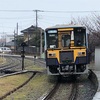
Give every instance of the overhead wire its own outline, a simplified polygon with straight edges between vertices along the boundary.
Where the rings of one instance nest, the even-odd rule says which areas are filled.
[[[35,12],[36,11],[41,12],[45,12],[58,13],[87,13],[96,12],[100,12],[100,10],[89,10],[91,11],[87,10],[82,10],[84,11],[80,10],[74,11],[76,10],[68,11],[58,11],[46,10],[0,10],[0,12]]]
[[[43,12],[47,12],[58,13],[89,13],[96,12],[100,12],[99,10],[95,10],[93,11],[45,11]]]
[[[74,10],[73,11],[52,11],[52,10],[0,10],[0,12],[4,12],[5,13],[5,12],[12,12],[12,13],[19,12],[20,13],[20,12],[23,12],[24,13],[25,12],[25,13],[31,12],[32,13],[32,12],[35,12],[38,11],[40,13],[41,12],[41,13],[44,13],[44,15],[43,15],[45,19],[48,19],[44,21],[39,21],[44,23],[50,23],[50,24],[54,24],[54,23],[52,23],[53,22],[53,19],[49,19],[50,17],[53,17],[53,18],[55,17],[58,18],[58,17],[61,18],[60,16],[52,16],[51,14],[50,16],[46,15],[46,13],[71,13],[71,14],[74,14],[74,13],[97,13],[98,12],[99,13],[100,11],[99,10],[95,10],[95,11],[81,11],[79,10],[79,11],[74,11]],[[8,17],[8,18],[7,17],[2,17],[0,19],[15,20],[15,19],[18,19],[18,20],[26,20],[29,21],[30,19],[33,19],[33,20],[31,20],[32,21],[32,23],[34,22],[33,20],[35,20],[35,18],[33,17],[33,18],[25,18],[25,16],[23,18],[15,18],[15,17],[12,17],[12,18],[11,17]],[[62,18],[65,18],[65,17],[62,17]],[[23,21],[23,22],[26,22],[26,21]],[[47,16],[45,17],[45,16]],[[19,21],[19,22],[21,22]],[[34,16],[35,16],[35,15]],[[47,17],[48,17],[48,18]],[[33,18],[34,18],[34,19]],[[52,21],[51,21],[52,20]],[[4,26],[3,27],[4,27]]]

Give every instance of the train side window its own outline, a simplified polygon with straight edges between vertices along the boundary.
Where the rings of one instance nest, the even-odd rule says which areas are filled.
[[[74,34],[74,45],[77,46],[86,46],[86,34],[85,29],[75,29]]]
[[[55,32],[55,34],[48,34],[47,37],[47,47],[50,48],[58,48],[58,36]]]

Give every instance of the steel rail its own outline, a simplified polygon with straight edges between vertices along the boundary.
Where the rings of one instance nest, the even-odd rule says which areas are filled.
[[[8,69],[9,69],[13,68],[22,64],[20,63],[19,59],[12,58],[10,63],[7,64],[0,67],[0,71],[2,72]]]
[[[36,74],[36,72],[32,72],[34,73],[23,83],[19,86],[8,92],[4,95],[0,97],[0,100],[2,100],[8,96],[9,95],[10,95],[16,91],[21,88],[29,82]],[[20,72],[19,74],[21,74]]]
[[[44,94],[43,93],[43,97],[42,95],[38,100],[48,100],[55,94],[58,89],[60,85],[61,84],[57,82],[53,87],[53,88]]]
[[[77,92],[77,86],[78,88],[77,84],[76,79],[72,84],[72,88],[71,93],[68,100],[76,100]]]

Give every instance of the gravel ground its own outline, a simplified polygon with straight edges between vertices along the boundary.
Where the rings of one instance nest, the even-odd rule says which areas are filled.
[[[58,89],[58,90],[52,98],[48,100],[68,100],[68,98],[71,92],[72,87],[70,83],[61,83],[59,88]]]
[[[92,100],[93,96],[94,96],[96,91],[95,87],[90,80],[89,80],[87,75],[81,75],[77,80],[78,87],[76,88],[78,88],[77,93],[78,93],[77,96],[77,100]],[[68,100],[68,98],[71,92],[72,87],[72,83],[67,81],[68,82],[61,83],[59,88],[52,98],[49,100]]]
[[[85,76],[82,76],[77,80],[78,84],[78,96],[77,100],[92,100],[93,97],[96,91],[95,87],[94,86],[90,80],[89,80],[87,76],[83,75]]]

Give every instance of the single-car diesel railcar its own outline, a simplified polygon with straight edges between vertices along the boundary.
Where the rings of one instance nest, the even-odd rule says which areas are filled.
[[[68,25],[64,26],[58,26],[47,28],[45,31],[45,53],[46,63],[47,73],[50,75],[60,75],[77,74],[83,74],[88,73],[88,67],[87,65],[89,61],[88,60],[88,55],[87,51],[88,45],[86,29],[84,26],[80,25]]]

